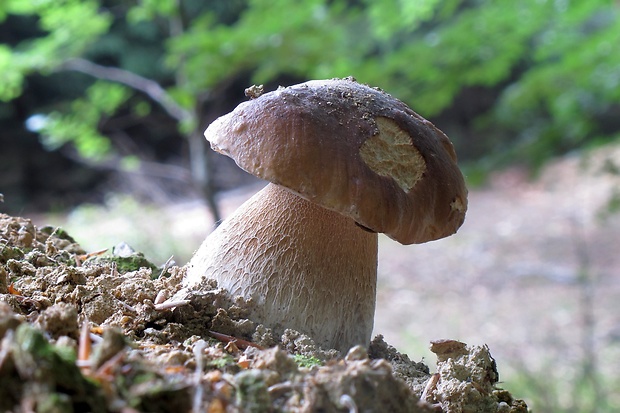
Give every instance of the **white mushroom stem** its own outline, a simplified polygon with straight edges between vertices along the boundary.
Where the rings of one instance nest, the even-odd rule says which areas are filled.
[[[368,345],[372,331],[376,293],[378,235],[361,229],[352,219],[312,203],[275,184],[269,184],[245,203],[230,217],[208,236],[190,262],[184,284],[186,288],[196,288],[205,277],[214,279],[234,296],[240,295],[255,301],[252,318],[281,334],[288,327],[311,336],[321,347],[338,349],[344,352],[356,344]]]

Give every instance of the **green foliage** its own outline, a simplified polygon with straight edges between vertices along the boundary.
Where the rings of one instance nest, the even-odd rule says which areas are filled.
[[[69,0],[48,0],[32,1],[10,0],[0,7],[0,17],[5,17],[10,14],[36,16],[39,28],[47,35],[31,39],[26,39],[12,49],[5,46],[0,46],[0,78],[2,85],[0,89],[0,99],[5,101],[13,99],[21,94],[24,77],[35,72],[41,72],[46,73],[52,70],[66,59],[81,55],[95,40],[109,29],[112,19],[110,15],[100,12],[100,5],[95,1]]]
[[[222,370],[236,366],[237,364],[232,356],[228,354],[225,354],[221,357],[208,360],[206,364],[207,367],[215,369]]]
[[[467,9],[440,22],[431,30],[396,52],[397,58],[391,70],[413,83],[409,93],[402,97],[408,100],[415,100],[417,108],[428,116],[434,115],[449,106],[459,91],[464,87],[475,85],[492,86],[507,79],[516,64],[528,53],[529,39],[544,24],[549,8],[547,2],[527,1],[518,2],[486,2],[479,7]],[[411,62],[410,66],[404,65],[405,61]]]
[[[515,135],[514,154],[531,159],[534,164],[540,164],[552,154],[584,145],[605,131],[604,118],[611,109],[620,102],[620,56],[612,51],[620,41],[620,8],[606,1],[585,2],[555,13],[535,38],[533,60],[528,71],[505,90],[495,111],[493,126],[510,131]]]
[[[122,256],[111,254],[107,254],[102,256],[98,256],[88,259],[88,263],[115,265],[115,267],[120,274],[124,274],[128,272],[138,271],[141,268],[146,268],[151,270],[151,278],[154,279],[159,276],[161,270],[146,258],[142,252],[135,252],[128,256]]]
[[[138,75],[161,86],[163,93],[131,100],[133,116],[145,122],[158,104],[178,122],[179,133],[190,137],[202,116],[202,109],[224,98],[226,86],[237,80],[249,78],[254,83],[275,82],[283,76],[301,79],[355,75],[358,80],[380,87],[401,98],[425,116],[438,116],[458,109],[466,112],[466,132],[457,120],[446,120],[458,150],[467,157],[492,152],[508,153],[501,159],[523,160],[535,166],[556,153],[579,147],[597,137],[606,139],[620,128],[613,116],[620,102],[620,54],[614,52],[620,41],[620,6],[611,0],[594,0],[585,2],[458,0],[359,0],[245,0],[204,2],[197,0],[176,1],[42,0],[34,2],[8,0],[0,6],[0,20],[15,15],[31,17],[38,26],[39,34],[12,45],[0,45],[0,100],[8,101],[21,95],[26,77],[64,70],[66,61],[78,57],[121,69],[123,76]],[[51,114],[44,135],[50,148],[72,141],[87,157],[111,150],[111,144],[102,132],[106,119],[113,118],[136,91],[145,92],[129,82],[121,100],[118,89],[97,87],[84,92],[84,97],[66,96],[77,104],[55,105],[40,110]],[[487,91],[492,100],[479,109],[469,109],[472,87]],[[171,113],[171,105],[188,112],[182,115]]]
[[[417,28],[420,22],[431,17],[440,1],[438,0],[421,0],[417,1],[397,0],[374,1],[370,0],[365,1],[369,18],[372,23],[372,29],[376,37],[383,41],[389,41],[393,36],[396,30],[402,31],[403,30],[410,32]]]
[[[55,149],[69,142],[73,143],[80,154],[86,158],[101,158],[108,154],[110,147],[110,143],[108,139],[98,132],[98,125],[102,120],[111,115],[129,98],[129,92],[125,87],[107,82],[99,81],[88,88],[84,98],[75,99],[70,105],[71,110],[64,112],[54,112],[49,115],[40,131],[42,135],[42,141],[49,150]]]
[[[6,101],[11,100],[17,97],[21,94],[21,86],[23,79],[23,75],[15,67],[15,60],[11,49],[3,45],[0,45],[0,100]]]
[[[177,3],[172,1],[169,2],[157,0],[142,0],[128,10],[127,17],[128,22],[134,24],[155,19],[162,16],[167,17],[173,17],[178,15]]]
[[[50,345],[42,332],[23,322],[15,331],[14,339],[7,343],[10,347],[6,353],[11,357],[5,365],[9,367],[0,378],[0,385],[4,388],[12,385],[6,378],[20,376],[25,384],[23,388],[15,389],[9,394],[3,395],[0,406],[4,410],[11,410],[19,399],[21,394],[28,394],[37,405],[38,411],[74,411],[78,409],[96,412],[104,412],[104,399],[102,390],[83,376],[75,363],[75,354],[73,350],[68,350]],[[36,386],[29,387],[28,382],[36,381]],[[11,400],[14,396],[18,400]]]
[[[213,13],[206,13],[194,20],[186,32],[169,40],[167,62],[168,66],[182,71],[188,81],[186,87],[191,90],[211,88],[224,79],[245,72],[253,72],[253,81],[259,83],[271,80],[283,73],[305,76],[314,71],[320,71],[322,66],[337,58],[345,33],[345,27],[337,24],[337,1],[329,7],[324,0],[308,0],[296,1],[294,8],[289,0],[268,1],[264,0],[250,0],[248,7],[232,25],[218,23]]]
[[[30,2],[31,8],[24,11],[28,13],[36,13],[39,17],[39,27],[49,34],[26,43],[32,60],[32,69],[49,68],[67,58],[79,55],[89,46],[92,41],[108,30],[111,22],[111,16],[100,12],[100,4],[96,1],[74,0],[49,0],[45,1]]]
[[[305,355],[297,354],[293,354],[293,358],[296,364],[300,367],[306,368],[310,368],[316,366],[320,366],[324,364],[322,361],[314,357]]]
[[[44,36],[24,40],[12,49],[0,45],[0,100],[8,101],[21,95],[25,78],[34,73],[47,74],[54,70],[66,60],[84,53],[98,37],[109,30],[112,20],[111,15],[101,11],[100,4],[96,1],[66,0],[44,0],[29,2],[14,0],[8,2],[4,7],[4,16],[11,14],[36,16],[38,25]],[[110,149],[109,140],[98,132],[97,126],[102,116],[111,115],[120,96],[119,86],[113,85],[106,87],[96,84],[87,90],[86,97],[77,99],[67,106],[70,110],[61,112],[55,111],[50,114],[41,130],[43,143],[50,149],[57,148],[68,142],[72,142],[83,156],[90,158],[97,158],[105,155]]]

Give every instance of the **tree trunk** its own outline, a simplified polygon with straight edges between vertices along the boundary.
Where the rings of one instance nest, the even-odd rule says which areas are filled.
[[[199,130],[195,130],[188,136],[189,148],[189,155],[191,175],[195,186],[199,193],[203,196],[212,215],[216,226],[221,222],[221,216],[219,208],[215,200],[215,196],[211,171],[211,167],[208,156],[206,142],[205,138]]]

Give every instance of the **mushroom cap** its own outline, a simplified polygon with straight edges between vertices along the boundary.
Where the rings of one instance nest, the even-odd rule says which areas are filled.
[[[230,113],[215,120],[204,132],[213,149],[230,157],[244,170],[256,176],[282,186],[308,200],[352,218],[360,225],[375,232],[381,232],[404,244],[421,243],[454,234],[463,223],[467,206],[467,191],[463,177],[456,163],[457,159],[453,146],[446,135],[399,100],[380,90],[361,84],[350,78],[345,79],[315,80],[269,92],[241,104]]]

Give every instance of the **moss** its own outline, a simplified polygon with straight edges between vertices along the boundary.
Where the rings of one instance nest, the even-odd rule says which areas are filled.
[[[216,369],[220,370],[224,370],[228,367],[238,366],[235,360],[232,356],[228,355],[224,355],[224,356],[217,358],[209,360],[205,363],[207,367]]]
[[[310,356],[298,354],[294,354],[293,357],[294,360],[299,367],[310,368],[315,366],[319,366],[323,365],[323,362],[317,358]]]
[[[117,251],[115,256],[89,260],[80,267],[63,264],[62,260],[85,254],[66,233],[53,229],[50,236],[36,232],[36,238],[26,247],[18,231],[24,226],[30,235],[36,230],[26,220],[0,215],[0,234],[9,234],[0,240],[0,253],[7,261],[0,266],[0,319],[0,411],[20,411],[20,406],[32,406],[36,412],[118,411],[121,407],[148,412],[190,411],[196,382],[196,369],[202,368],[201,382],[204,392],[199,410],[272,411],[342,411],[349,405],[357,406],[360,411],[428,412],[433,410],[417,406],[417,380],[428,376],[428,367],[413,362],[380,339],[374,339],[369,352],[371,359],[360,356],[337,360],[337,350],[320,350],[311,338],[289,329],[282,337],[274,337],[270,330],[244,318],[254,303],[231,299],[227,291],[218,288],[214,281],[205,283],[207,292],[190,292],[189,304],[165,311],[155,310],[153,300],[160,291],[170,298],[179,288],[185,269],[173,267],[168,276],[149,279],[154,266],[140,254],[129,250]],[[76,366],[75,346],[79,336],[78,322],[88,318],[94,334],[103,334],[103,340],[94,340],[88,375]],[[206,338],[214,325],[237,337],[254,337],[266,350],[251,347],[239,352],[232,345],[226,350],[220,341]],[[504,413],[527,412],[525,404],[502,392],[494,397]],[[193,348],[199,339],[208,341],[201,364],[196,361]],[[8,293],[8,281],[11,277],[20,295]],[[132,272],[122,277],[110,270],[111,261],[119,273]],[[463,381],[473,381],[472,372]]]
[[[11,347],[12,360],[16,371],[22,379],[37,383],[37,386],[24,385],[22,391],[30,394],[44,411],[80,411],[84,408],[92,412],[104,412],[105,401],[101,389],[85,378],[75,364],[74,353],[70,357],[67,351],[61,350],[50,344],[40,331],[23,322],[17,327],[13,343]]]
[[[246,370],[235,375],[236,393],[236,402],[238,406],[242,406],[247,412],[267,412],[271,410],[271,400],[266,382],[265,372],[260,370]]]
[[[75,239],[69,235],[67,231],[59,227],[46,226],[39,229],[40,232],[48,236],[48,237],[53,235],[57,238],[68,241],[73,244],[76,243]]]
[[[0,264],[6,264],[8,260],[12,259],[19,260],[23,258],[25,254],[24,250],[18,247],[8,245],[0,244]]]
[[[189,411],[191,407],[190,387],[182,382],[169,379],[152,370],[148,369],[141,363],[131,361],[121,367],[125,373],[118,372],[115,376],[116,387],[121,395],[128,405],[140,411],[146,411],[154,413],[159,412],[181,411],[182,412]]]
[[[147,259],[145,257],[142,253],[138,252],[127,256],[108,255],[90,258],[87,262],[90,264],[94,264],[98,265],[103,264],[110,264],[115,265],[118,272],[122,274],[139,270],[141,268],[149,268],[152,272],[151,278],[154,279],[159,276],[159,268]]]

